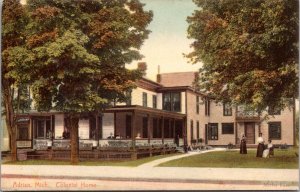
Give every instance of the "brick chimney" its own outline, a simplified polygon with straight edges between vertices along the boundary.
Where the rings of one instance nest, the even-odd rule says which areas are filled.
[[[144,77],[145,75],[146,77],[147,66],[146,62],[138,62],[138,68],[137,66],[138,70],[142,71]]]
[[[156,79],[157,83],[158,83],[162,82],[161,81],[160,66],[161,65],[158,65],[158,69],[157,80]]]

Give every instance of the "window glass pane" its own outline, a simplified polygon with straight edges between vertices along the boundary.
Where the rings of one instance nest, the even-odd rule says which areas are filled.
[[[163,96],[163,109],[166,110],[170,111],[171,109],[171,98],[170,93],[164,93]]]
[[[148,118],[147,117],[143,117],[143,129],[142,138],[148,138]]]
[[[213,140],[217,140],[218,138],[218,124],[216,123],[212,123],[208,125],[208,132],[209,138],[207,139]]]
[[[232,114],[232,108],[230,104],[226,103],[224,104],[223,105],[223,112],[224,114],[222,115],[227,116],[231,116]]]
[[[146,107],[147,107],[147,93],[143,92],[143,106]]]
[[[222,134],[234,134],[234,124],[232,123],[222,123]]]
[[[172,93],[172,99],[173,111],[180,111],[180,93]]]
[[[45,125],[43,120],[37,120],[37,138],[44,138],[44,130],[45,126],[43,125]]]
[[[269,124],[269,138],[272,139],[281,139],[281,123],[279,122],[272,122],[270,123]]]
[[[157,108],[157,99],[156,95],[153,95],[153,108]]]

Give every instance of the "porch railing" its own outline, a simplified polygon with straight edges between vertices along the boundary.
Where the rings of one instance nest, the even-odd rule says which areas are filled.
[[[30,148],[31,146],[31,140],[17,140],[16,144],[17,142],[17,148]]]
[[[130,139],[100,139],[99,141],[93,140],[79,140],[79,149],[87,150],[91,150],[91,149],[96,147],[101,148],[125,148],[132,147],[132,140]],[[56,139],[52,140],[46,139],[34,139],[33,144],[33,148],[37,150],[44,150],[49,148],[58,149],[64,149],[62,150],[70,149],[71,145],[70,140],[64,139]],[[136,147],[159,146],[166,145],[171,146],[175,146],[174,139],[172,138],[168,138],[164,139],[164,145],[162,139],[151,139],[149,144],[149,140],[145,138],[146,139],[136,139],[135,141],[135,145]],[[183,139],[179,139],[179,145],[183,145]]]
[[[260,120],[259,114],[255,111],[249,110],[240,110],[236,112],[236,120],[246,120],[244,119],[251,120]]]

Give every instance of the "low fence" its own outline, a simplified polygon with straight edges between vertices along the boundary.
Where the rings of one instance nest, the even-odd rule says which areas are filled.
[[[175,153],[177,147],[166,145],[162,145],[160,146],[142,146],[134,148],[130,147],[117,148],[115,147],[105,147],[87,150],[79,150],[79,159],[82,161],[86,161],[109,160],[118,161],[131,160],[138,159],[151,156],[164,154]],[[70,160],[71,154],[70,150],[60,149],[56,149],[53,148],[45,150],[35,150],[26,152],[19,155],[19,160],[33,159],[48,160]]]

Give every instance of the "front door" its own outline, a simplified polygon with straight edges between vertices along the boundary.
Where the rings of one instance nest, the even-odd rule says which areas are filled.
[[[246,138],[247,144],[255,144],[255,123],[251,122],[252,123],[245,123],[245,131],[244,131]]]

